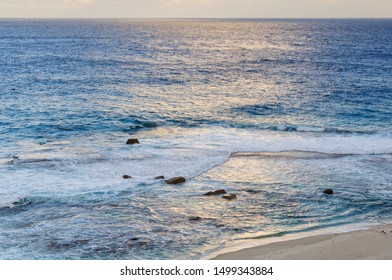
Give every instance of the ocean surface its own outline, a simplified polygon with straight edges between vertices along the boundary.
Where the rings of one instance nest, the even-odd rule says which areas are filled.
[[[267,238],[345,225],[384,223],[392,221],[392,20],[222,20],[0,20],[0,259],[198,259],[241,240]],[[161,175],[166,177],[185,176],[187,183],[171,186],[154,178]],[[238,196],[232,200],[202,194],[222,188]],[[126,145],[127,138],[138,138],[141,145]],[[333,188],[334,195],[322,194],[325,188]],[[123,180],[125,173],[133,179]]]

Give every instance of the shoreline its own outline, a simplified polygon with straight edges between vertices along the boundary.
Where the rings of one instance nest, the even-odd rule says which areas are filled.
[[[345,226],[313,231],[306,235],[304,233],[298,234],[291,234],[286,236],[270,238],[266,240],[257,240],[241,242],[235,245],[216,252],[207,256],[202,259],[215,260],[307,260],[375,260],[392,259],[392,224],[356,224],[349,227]]]

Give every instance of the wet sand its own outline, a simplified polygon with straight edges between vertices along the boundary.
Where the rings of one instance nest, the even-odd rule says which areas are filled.
[[[383,225],[364,230],[359,230],[351,232],[319,235],[274,243],[240,250],[233,252],[220,254],[212,259],[217,260],[259,260],[263,259],[272,260],[379,260],[392,259],[392,225]]]

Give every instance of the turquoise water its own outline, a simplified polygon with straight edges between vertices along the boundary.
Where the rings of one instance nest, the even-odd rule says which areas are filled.
[[[239,240],[307,231],[340,225],[389,222],[392,217],[392,20],[0,20],[0,259],[197,259]],[[238,197],[229,201],[219,197],[205,197],[203,193],[222,188]],[[181,185],[168,185],[154,176],[186,176],[187,182]],[[141,145],[125,145],[127,138],[139,138]],[[334,196],[321,193],[327,187],[335,190]],[[133,179],[123,180],[123,174],[131,175]],[[194,222],[189,218],[202,217]]]

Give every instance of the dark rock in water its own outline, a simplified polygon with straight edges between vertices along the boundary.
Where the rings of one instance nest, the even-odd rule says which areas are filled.
[[[123,178],[126,179],[131,179],[132,177],[128,175],[123,175]]]
[[[176,177],[169,179],[165,181],[168,184],[178,184],[183,183],[187,180],[183,177]]]
[[[125,242],[125,244],[129,246],[130,247],[137,246],[138,243],[135,242],[140,240],[139,239],[141,238],[135,237],[133,238],[132,238]]]
[[[129,247],[144,247],[148,246],[148,242],[144,241],[139,241],[139,238],[133,238],[129,240],[124,243]]]
[[[211,191],[204,194],[204,195],[208,196],[217,195],[226,194],[227,192],[223,189],[219,189],[221,190]]]
[[[235,198],[237,197],[236,194],[227,194],[221,197],[228,200],[236,199]]]
[[[126,143],[127,144],[131,145],[134,144],[140,144],[139,140],[137,139],[128,139]]]
[[[165,179],[165,177],[163,176],[158,176],[153,179],[160,180],[161,179]]]
[[[54,241],[50,241],[49,245],[47,246],[50,248],[60,249],[64,249],[71,248],[79,246],[86,244],[88,244],[90,240],[74,240],[76,241],[66,242],[62,242],[64,243]]]
[[[247,192],[251,194],[256,194],[262,192],[260,191],[250,189],[248,190],[244,190]]]
[[[326,189],[322,192],[325,194],[329,194],[330,195],[334,193],[332,189]]]
[[[201,220],[201,217],[196,216],[194,217],[190,217],[189,220],[192,221],[197,221]]]
[[[51,240],[48,246],[50,248],[63,249],[61,248],[74,247],[70,245],[72,244],[70,243],[60,243],[52,241]]]

